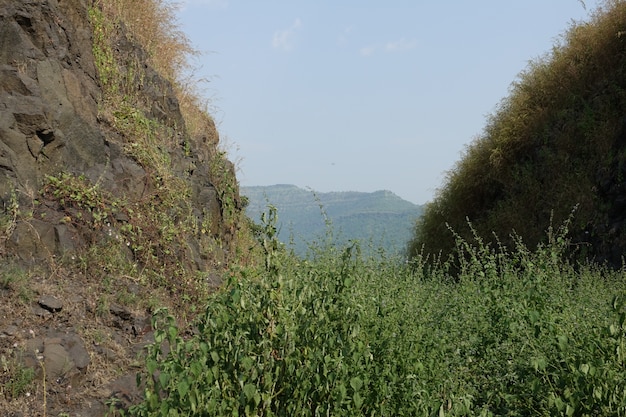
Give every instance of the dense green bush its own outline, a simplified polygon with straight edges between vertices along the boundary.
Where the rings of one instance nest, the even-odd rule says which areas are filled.
[[[155,343],[149,348],[143,380],[146,385],[146,400],[129,412],[138,416],[322,416],[384,416],[603,415],[624,415],[626,411],[626,292],[623,273],[562,262],[561,254],[568,244],[563,229],[549,235],[548,244],[531,253],[518,238],[513,253],[491,249],[477,237],[473,246],[457,236],[457,247],[461,254],[460,274],[452,279],[444,265],[430,269],[412,268],[397,259],[363,260],[356,244],[341,251],[331,248],[320,250],[308,262],[291,258],[276,242],[271,210],[262,241],[266,251],[265,268],[233,270],[228,286],[211,297],[190,338],[181,336],[174,319],[161,309],[154,317]]]
[[[514,231],[524,237],[525,242],[532,247],[542,241],[551,218],[557,223],[564,221],[574,206],[579,207],[571,231],[578,241],[595,245],[586,247],[588,254],[605,260],[613,247],[626,248],[623,240],[611,235],[605,225],[616,225],[621,219],[614,208],[615,202],[623,197],[623,179],[626,154],[626,120],[623,116],[626,100],[626,1],[608,1],[585,22],[573,23],[550,53],[532,62],[511,86],[510,95],[501,102],[477,139],[468,146],[462,158],[448,174],[445,182],[417,225],[407,252],[412,257],[420,253],[448,256],[454,251],[455,239],[446,229],[447,224],[467,240],[472,233],[467,226],[468,218],[482,236],[490,236],[493,230],[502,238],[505,245],[513,245],[509,235]],[[608,259],[619,267],[620,259]]]

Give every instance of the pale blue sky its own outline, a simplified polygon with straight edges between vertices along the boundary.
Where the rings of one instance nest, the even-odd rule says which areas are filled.
[[[230,156],[238,164],[240,185],[294,184],[320,191],[372,191],[387,189],[419,205],[430,200],[469,142],[482,132],[487,117],[509,92],[509,86],[530,61],[548,52],[572,21],[586,19],[599,2],[586,0],[586,11],[580,0],[398,0],[394,1],[352,0],[185,0],[178,14],[180,28],[203,55],[198,59],[196,75],[210,80],[203,95],[210,98],[218,128]]]

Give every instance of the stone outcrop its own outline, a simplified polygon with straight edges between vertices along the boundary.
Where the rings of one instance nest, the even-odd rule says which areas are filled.
[[[20,207],[32,208],[40,214],[27,223],[18,223],[7,245],[8,250],[28,262],[34,262],[83,246],[86,239],[74,225],[63,223],[57,207],[33,206],[47,175],[65,172],[84,176],[93,183],[116,196],[124,196],[130,200],[141,198],[150,186],[150,173],[137,160],[125,154],[119,134],[101,112],[103,92],[93,54],[93,35],[88,14],[91,3],[87,0],[0,0],[0,207],[7,211],[16,194]],[[178,101],[169,82],[148,65],[146,53],[121,30],[113,41],[120,59],[130,59],[143,64],[143,73],[138,88],[140,99],[145,105],[146,117],[156,120],[166,126],[175,127],[181,142],[180,149],[170,150],[171,171],[189,184],[192,191],[191,201],[199,223],[208,217],[215,237],[227,242],[233,237],[232,225],[226,228],[222,223],[222,197],[212,182],[209,167],[217,142],[217,132],[209,119],[204,134],[185,138],[186,151],[182,147],[185,125]],[[191,248],[196,268],[205,269],[195,241],[187,244]],[[235,181],[231,199],[238,205],[239,199]],[[225,167],[235,178],[233,166],[227,163]]]
[[[0,374],[0,383],[8,389],[0,392],[0,416],[26,417],[42,411],[45,405],[49,415],[74,415],[86,417],[102,417],[113,408],[126,408],[142,399],[142,393],[136,382],[137,368],[128,370],[128,364],[136,363],[146,345],[154,341],[149,315],[114,303],[107,305],[92,305],[91,288],[76,283],[69,277],[64,277],[65,284],[54,290],[55,296],[43,292],[30,307],[26,307],[15,317],[7,321],[8,313],[4,304],[0,305],[0,350],[3,360],[3,367],[7,367],[7,361],[15,360],[10,353],[18,352],[19,367],[24,370],[31,369],[37,381],[44,381],[48,397],[47,404],[43,404],[41,396],[22,394],[23,400],[8,404],[6,399],[11,399],[10,387],[20,382],[5,378],[6,368]],[[39,278],[29,284],[35,292],[39,286],[47,286],[43,279]],[[128,287],[119,282],[118,286],[137,292],[136,284],[128,283]],[[0,285],[0,298],[11,296]],[[104,377],[105,372],[110,374],[112,369],[117,369],[114,376]],[[89,333],[95,334],[96,338],[84,336]],[[33,404],[27,403],[32,398]]]
[[[98,125],[97,117],[100,94],[91,48],[91,34],[85,2],[73,1],[63,3],[34,1],[17,2],[3,0],[0,4],[0,66],[2,75],[0,83],[0,126],[2,179],[0,193],[5,199],[9,192],[16,188],[20,190],[22,199],[39,190],[44,175],[63,169],[86,172],[104,164],[109,153],[104,135]]]
[[[101,416],[115,407],[126,407],[142,398],[135,381],[138,355],[153,338],[149,311],[133,310],[113,302],[97,280],[80,271],[69,272],[59,266],[58,259],[70,259],[93,246],[110,244],[125,226],[133,225],[133,214],[145,221],[141,236],[155,246],[151,254],[162,266],[167,262],[196,276],[205,276],[208,284],[220,285],[220,273],[214,266],[227,260],[238,225],[233,212],[241,212],[234,166],[217,150],[218,134],[208,115],[201,129],[188,132],[173,85],[151,66],[144,51],[121,25],[110,40],[119,62],[135,62],[141,69],[141,75],[125,80],[133,84],[135,105],[143,118],[169,136],[154,141],[167,163],[165,171],[186,193],[176,197],[201,231],[185,233],[183,242],[167,242],[171,247],[159,247],[148,226],[157,227],[162,218],[146,219],[150,213],[176,217],[181,211],[154,213],[158,209],[168,210],[167,203],[158,206],[162,175],[127,149],[134,138],[116,126],[114,111],[106,107],[104,86],[94,56],[94,31],[89,12],[98,3],[91,0],[0,0],[0,263],[0,299],[23,297],[24,301],[0,304],[0,352],[3,361],[13,360],[34,371],[49,396],[24,392],[18,402],[0,389],[0,415],[25,416],[47,407],[49,415]],[[49,186],[51,177],[58,179],[60,188],[67,186],[64,181],[79,180],[87,193],[97,189],[98,196],[90,195],[85,200],[109,196],[127,205],[107,208],[106,218],[96,225],[97,207],[66,204]],[[108,277],[111,287],[132,301],[145,296],[147,290],[130,276]],[[18,272],[5,270],[8,258],[32,270],[54,266],[54,271],[25,279]],[[141,263],[129,242],[118,242],[132,262]],[[109,371],[118,368],[116,380],[99,375],[103,363]],[[0,384],[17,384],[4,374],[0,372]],[[144,205],[152,204],[153,212],[135,213]],[[207,253],[206,239],[216,243]]]

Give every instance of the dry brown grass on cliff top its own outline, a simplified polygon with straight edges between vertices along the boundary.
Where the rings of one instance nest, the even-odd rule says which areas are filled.
[[[189,57],[197,54],[196,50],[192,47],[188,38],[180,31],[176,22],[175,13],[177,8],[175,4],[162,0],[134,0],[129,8],[128,0],[98,0],[96,4],[100,7],[105,14],[111,18],[121,20],[139,43],[145,48],[149,55],[150,62],[160,73],[171,81],[178,81],[179,75],[189,69]]]
[[[137,42],[142,45],[148,54],[150,64],[173,85],[180,103],[180,108],[186,123],[189,133],[192,137],[208,131],[207,126],[213,125],[213,120],[209,112],[210,101],[200,96],[202,79],[195,78],[191,59],[201,54],[193,47],[189,39],[180,29],[176,18],[177,4],[164,0],[133,0],[131,8],[126,0],[97,0],[96,4],[111,20],[119,20],[123,22]],[[210,137],[211,144],[217,144],[218,137]]]

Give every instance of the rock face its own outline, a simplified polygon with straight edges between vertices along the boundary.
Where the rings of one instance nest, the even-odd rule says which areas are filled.
[[[26,305],[19,313],[11,318],[4,304],[0,304],[0,351],[2,355],[3,371],[0,375],[0,384],[5,388],[0,394],[0,416],[19,416],[43,415],[44,404],[48,415],[74,415],[86,417],[100,417],[109,413],[115,408],[126,408],[142,399],[142,393],[136,382],[136,363],[147,344],[155,340],[148,315],[114,303],[107,305],[92,305],[90,299],[93,290],[83,285],[72,283],[70,277],[65,277],[65,285],[46,289],[56,292],[57,296],[43,294],[34,301],[30,309]],[[47,405],[42,399],[41,394],[34,391],[32,386],[18,398],[10,393],[20,385],[20,378],[11,377],[11,370],[7,379],[7,369],[21,369],[20,375],[28,375],[30,371],[42,387],[44,379],[47,395]],[[41,278],[29,284],[35,292],[38,285],[47,285]],[[0,298],[9,296],[0,285]],[[17,366],[13,364],[15,360],[19,362]]]
[[[235,241],[240,201],[233,165],[217,150],[218,134],[208,114],[190,133],[173,85],[148,63],[148,55],[121,24],[108,39],[118,63],[133,62],[141,70],[124,80],[133,88],[133,102],[119,112],[109,104],[104,78],[96,60],[94,25],[90,14],[101,3],[90,0],[0,0],[0,301],[0,351],[2,362],[0,384],[21,391],[20,381],[32,372],[48,395],[48,401],[41,391],[16,394],[0,389],[0,415],[18,416],[37,415],[46,406],[50,415],[101,416],[142,399],[135,382],[138,356],[153,337],[148,308],[133,305],[150,291],[147,283],[123,273],[108,273],[125,261],[142,272],[156,264],[169,294],[177,294],[173,270],[184,276],[205,277],[207,282],[220,281],[215,265],[227,260]],[[121,257],[102,257],[95,278],[87,270],[69,271],[81,254],[108,249],[113,243],[120,247]],[[9,260],[31,271],[47,271],[27,277],[8,269]],[[153,144],[134,140],[147,133],[137,129],[148,126]],[[123,130],[124,116],[138,117],[130,129]],[[5,372],[10,365],[16,380]],[[160,159],[154,163],[149,159],[156,154]],[[101,372],[105,364],[108,377]]]
[[[58,207],[33,206],[47,176],[63,172],[85,176],[89,181],[116,196],[122,196],[131,201],[140,199],[151,185],[150,177],[154,174],[124,151],[120,134],[101,113],[103,92],[93,55],[93,33],[88,14],[91,2],[87,0],[0,0],[0,207],[7,211],[17,201],[21,208],[31,208],[38,214],[27,223],[16,223],[6,249],[27,262],[34,262],[84,246],[86,238],[76,225],[63,221]],[[210,173],[211,155],[217,154],[216,145],[217,132],[209,120],[204,134],[185,139],[186,149],[170,150],[171,172],[189,185],[192,192],[189,198],[199,223],[208,219],[215,237],[227,242],[232,238],[233,227],[222,225],[224,195],[214,186]],[[147,64],[146,53],[120,30],[114,42],[119,56],[131,56],[143,65],[144,73],[138,87],[142,100],[146,105],[146,117],[168,126],[176,126],[177,136],[186,136],[185,125],[178,101],[169,83]],[[196,268],[205,269],[195,242],[189,242]],[[236,207],[240,201],[235,181],[230,199]],[[234,179],[233,164],[225,163],[224,167]]]
[[[84,172],[92,171],[105,164],[109,151],[105,137],[97,122],[98,102],[100,94],[91,48],[91,35],[85,2],[73,1],[63,3],[34,1],[19,2],[2,0],[0,4],[0,81],[0,135],[2,178],[0,193],[5,199],[9,192],[17,187],[23,194],[23,198],[41,187],[43,176],[63,168]]]

